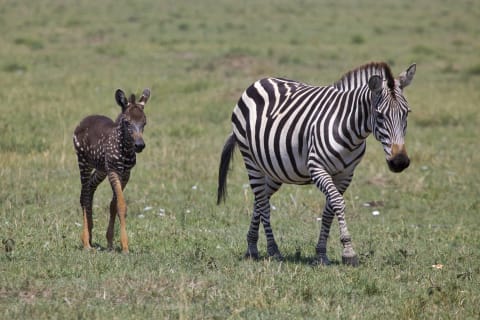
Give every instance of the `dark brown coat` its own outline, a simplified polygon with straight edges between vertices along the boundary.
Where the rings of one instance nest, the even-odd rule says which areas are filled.
[[[77,155],[82,188],[80,199],[84,219],[82,238],[84,248],[89,249],[92,245],[92,237],[91,233],[93,228],[92,209],[93,196],[98,185],[108,176],[113,192],[113,196],[110,206],[110,218],[106,236],[109,248],[113,249],[113,235],[115,218],[118,213],[120,224],[120,236],[122,251],[128,253],[128,239],[125,226],[126,208],[123,191],[130,177],[130,170],[136,165],[136,154],[144,149],[143,131],[146,124],[146,117],[144,113],[144,107],[150,96],[150,89],[145,89],[138,102],[135,102],[135,95],[131,95],[128,101],[122,90],[118,89],[115,94],[116,101],[122,110],[115,122],[107,117],[99,115],[89,116],[82,120],[74,131],[73,142]]]

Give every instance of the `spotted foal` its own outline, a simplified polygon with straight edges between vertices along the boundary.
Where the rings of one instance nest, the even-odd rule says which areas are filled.
[[[127,99],[124,92],[119,89],[115,93],[116,102],[123,109],[114,123],[109,117],[98,115],[89,116],[82,120],[74,132],[73,141],[77,155],[81,181],[81,189],[80,202],[83,213],[83,230],[81,238],[85,249],[90,249],[92,245],[92,230],[93,226],[92,211],[92,205],[94,193],[98,185],[107,177],[112,187],[113,195],[110,205],[110,217],[106,235],[109,249],[113,249],[113,239],[115,218],[118,213],[120,224],[120,239],[122,251],[128,253],[128,239],[126,231],[126,215],[127,209],[123,191],[130,177],[130,171],[136,164],[136,153],[141,152],[145,147],[143,136],[143,131],[146,124],[146,117],[144,113],[144,107],[150,96],[150,90],[146,88],[137,103],[133,94]]]

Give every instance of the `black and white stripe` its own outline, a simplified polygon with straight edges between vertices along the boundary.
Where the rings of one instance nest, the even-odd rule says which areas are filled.
[[[345,221],[345,202],[342,195],[352,180],[354,170],[365,153],[365,140],[371,132],[382,143],[390,169],[396,172],[404,170],[410,164],[404,145],[407,115],[409,108],[402,91],[412,80],[416,69],[414,64],[395,79],[386,63],[370,63],[347,73],[331,86],[313,86],[295,81],[278,78],[267,78],[259,80],[245,90],[233,111],[232,117],[233,131],[227,140],[222,153],[219,171],[218,204],[225,198],[228,166],[237,144],[241,151],[255,198],[253,215],[247,237],[248,248],[245,256],[258,258],[257,240],[260,220],[264,227],[267,240],[267,251],[270,256],[282,258],[270,225],[270,197],[284,184],[305,184],[314,183],[326,196],[327,200],[322,217],[322,226],[316,250],[319,262],[325,264],[329,263],[326,253],[326,245],[331,224],[335,214],[339,222],[344,263],[356,265],[358,262]]]

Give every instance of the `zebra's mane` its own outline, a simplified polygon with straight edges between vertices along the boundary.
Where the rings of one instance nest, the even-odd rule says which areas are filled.
[[[382,76],[383,79],[387,81],[387,85],[390,90],[393,90],[395,85],[395,79],[390,68],[387,63],[383,62],[371,62],[348,72],[344,75],[337,81],[333,85],[339,90],[343,91],[347,91],[353,88],[359,87],[364,85],[368,83],[369,78],[374,75]]]

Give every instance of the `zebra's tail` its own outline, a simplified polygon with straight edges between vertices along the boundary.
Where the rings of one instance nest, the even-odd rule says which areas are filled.
[[[229,164],[232,159],[236,144],[236,140],[233,132],[228,138],[224,146],[222,151],[219,169],[218,183],[217,200],[217,205],[224,201],[225,201],[227,190],[226,181],[229,168]]]

